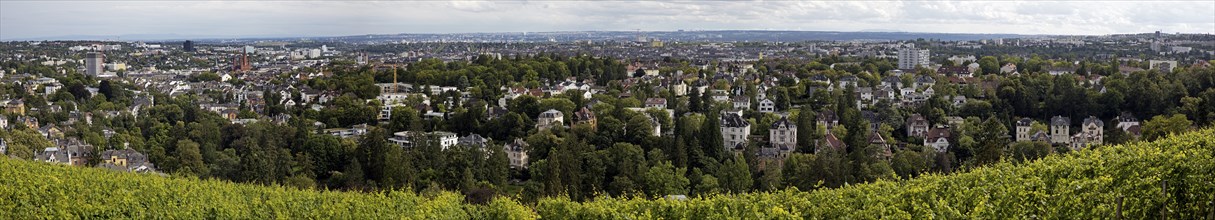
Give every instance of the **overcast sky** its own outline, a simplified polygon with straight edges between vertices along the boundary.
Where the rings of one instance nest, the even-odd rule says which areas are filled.
[[[1161,30],[1167,33],[1215,33],[1215,0],[1153,2],[1116,1],[1112,2],[990,1],[941,2],[937,1],[834,1],[824,2],[778,1],[640,2],[636,1],[504,1],[486,2],[464,1],[381,2],[363,1],[284,1],[267,2],[247,1],[226,2],[216,1],[21,1],[1,0],[0,5],[0,39],[10,39],[78,35],[174,34],[187,36],[321,36],[404,33],[516,32],[610,30],[668,31],[673,30],[773,30],[846,31],[883,30],[918,32],[1046,34],[1086,34],[1143,33]]]

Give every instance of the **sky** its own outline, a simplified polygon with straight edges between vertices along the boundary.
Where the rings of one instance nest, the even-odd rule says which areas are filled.
[[[0,0],[0,40],[87,35],[158,35],[243,37],[266,36],[334,36],[372,34],[418,33],[597,31],[751,30],[848,31],[896,31],[954,33],[1065,34],[1093,35],[1154,32],[1158,30],[1168,33],[1215,33],[1215,1],[836,1],[453,1],[136,1],[58,1]]]

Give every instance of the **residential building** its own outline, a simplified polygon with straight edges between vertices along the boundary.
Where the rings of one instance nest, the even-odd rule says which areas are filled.
[[[1016,122],[1016,141],[1018,142],[1027,141],[1031,141],[1031,136],[1030,131],[1032,127],[1033,120],[1029,118],[1022,118]]]
[[[87,75],[96,77],[103,73],[104,69],[104,54],[96,52],[90,52],[85,54],[85,71]]]
[[[913,46],[908,48],[903,48],[898,51],[898,68],[904,70],[911,70],[916,68],[917,66],[926,67],[929,65],[929,61],[930,51],[926,49],[915,49]]]
[[[818,113],[817,120],[818,124],[823,126],[829,130],[835,126],[839,124],[839,120],[836,114],[831,110],[824,110]]]
[[[770,99],[762,99],[759,103],[759,109],[757,109],[761,112],[767,113],[771,113],[775,112],[775,102]]]
[[[847,149],[847,145],[837,137],[831,132],[827,132],[823,139],[820,140],[820,142],[815,149],[815,154],[825,153],[828,150],[833,150],[837,152],[844,153]]]
[[[921,115],[919,114],[914,114],[909,116],[906,124],[907,128],[906,129],[908,133],[907,136],[912,137],[926,137],[929,130],[930,123]]]
[[[107,150],[102,152],[100,158],[103,161],[97,166],[104,168],[121,171],[130,172],[155,172],[155,166],[148,160],[147,156],[132,149],[128,148],[120,150]]]
[[[751,127],[750,123],[737,114],[721,114],[721,127],[723,138],[723,148],[728,151],[733,149],[746,143],[751,131]]]
[[[575,114],[574,120],[575,124],[589,124],[593,128],[595,128],[597,124],[597,119],[594,112],[589,109],[588,107],[583,107],[573,114]]]
[[[667,100],[663,98],[647,98],[645,104],[646,108],[665,109],[667,108]]]
[[[551,109],[541,113],[537,118],[537,123],[536,125],[538,130],[545,130],[549,129],[553,127],[560,127],[564,126],[564,117],[563,113],[555,109]]]
[[[927,132],[926,136],[923,141],[923,146],[931,147],[938,152],[946,152],[950,145],[949,138],[951,137],[951,133],[949,128],[945,126],[938,126],[931,129]]]
[[[773,146],[779,148],[787,148],[791,150],[796,149],[797,143],[797,127],[795,123],[790,122],[786,116],[782,116],[781,118],[772,124],[769,128],[769,143]]]
[[[1071,140],[1069,131],[1070,125],[1070,119],[1067,117],[1060,116],[1056,116],[1051,118],[1051,144],[1070,144]]]
[[[744,96],[734,96],[732,99],[733,108],[736,109],[750,109],[751,106],[750,97]]]
[[[443,131],[424,132],[404,131],[399,132],[395,132],[392,137],[388,139],[389,142],[404,148],[411,148],[417,146],[418,142],[437,144],[441,150],[446,150],[450,147],[459,144],[459,139],[455,133]]]
[[[528,143],[524,141],[520,138],[516,138],[515,140],[504,145],[504,149],[510,161],[510,168],[516,169],[520,169],[527,168],[528,164]]]
[[[1101,120],[1093,116],[1090,116],[1083,121],[1081,127],[1081,133],[1085,133],[1087,138],[1086,143],[1093,145],[1099,145],[1103,144],[1103,140],[1104,122]]]

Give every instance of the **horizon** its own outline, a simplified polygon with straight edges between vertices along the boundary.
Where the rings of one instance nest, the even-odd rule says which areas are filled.
[[[907,32],[912,33],[1051,35],[1086,35],[1090,36],[1147,33],[1151,32],[1208,34],[1215,33],[1215,2],[1189,1],[1144,2],[909,2],[901,1],[859,2],[672,2],[637,1],[585,2],[521,1],[486,2],[476,1],[394,2],[319,2],[303,1],[269,2],[130,2],[121,1],[45,2],[17,0],[0,2],[0,40],[8,41],[90,36],[178,35],[183,38],[331,37],[369,35],[580,32],[612,32],[616,31],[673,32],[680,30],[713,31]]]

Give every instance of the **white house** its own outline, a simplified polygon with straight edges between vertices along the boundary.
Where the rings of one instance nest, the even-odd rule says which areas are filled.
[[[760,112],[769,113],[775,112],[775,102],[770,99],[762,99],[759,103],[759,109],[758,109]]]
[[[721,128],[723,137],[723,148],[728,151],[742,144],[745,144],[750,133],[751,126],[749,122],[743,119],[740,115],[734,114],[723,114],[721,117]]]

